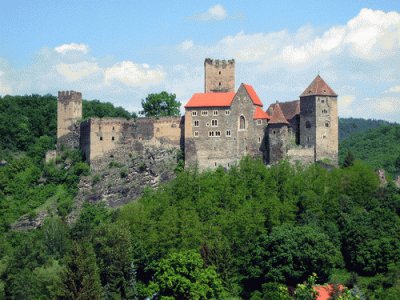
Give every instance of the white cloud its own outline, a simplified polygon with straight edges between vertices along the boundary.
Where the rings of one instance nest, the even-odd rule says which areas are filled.
[[[178,49],[183,52],[186,51],[190,50],[194,46],[194,42],[191,40],[186,40],[184,41],[180,44],[178,45]]]
[[[93,74],[98,72],[101,71],[101,70],[97,63],[93,62],[90,62],[85,61],[81,62],[72,64],[61,63],[56,65],[55,67],[58,73],[64,77],[69,81],[76,81]]]
[[[400,93],[400,85],[396,85],[398,86],[394,86],[385,91],[385,93]]]
[[[157,67],[152,69],[146,64],[141,64],[143,65],[136,64],[131,61],[122,61],[122,62],[115,64],[112,66],[105,69],[104,74],[105,83],[110,84],[116,81],[122,83],[127,86],[132,87],[143,88],[147,87],[151,85],[156,85],[161,83],[164,79],[166,74],[161,67]]]
[[[199,21],[206,21],[204,22],[211,21],[220,21],[224,20],[228,18],[228,15],[226,11],[222,5],[218,4],[216,4],[208,9],[206,12],[198,14],[193,16],[192,19]]]
[[[368,98],[363,100],[356,108],[355,113],[359,116],[369,116],[372,118],[378,118],[385,115],[385,119],[399,122],[398,116],[400,112],[400,98],[384,97],[379,97],[377,98]]]
[[[11,94],[12,90],[10,86],[4,82],[4,72],[0,70],[0,95],[2,95]]]
[[[84,54],[87,54],[89,50],[88,46],[82,43],[80,44],[75,43],[71,43],[69,44],[64,44],[54,48],[55,51],[61,54],[65,54],[69,52],[80,52]]]
[[[353,111],[351,107],[355,99],[355,96],[353,95],[343,95],[345,96],[340,96],[338,103],[339,107],[338,106],[339,111],[339,115],[342,117],[348,117],[352,115]]]

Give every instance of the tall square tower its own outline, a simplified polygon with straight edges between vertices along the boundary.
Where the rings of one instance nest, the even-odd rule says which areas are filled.
[[[235,59],[227,60],[217,60],[206,58],[204,64],[205,84],[204,93],[219,92],[235,92]]]

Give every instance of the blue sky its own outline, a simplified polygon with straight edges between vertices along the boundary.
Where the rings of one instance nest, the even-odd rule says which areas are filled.
[[[80,90],[86,99],[101,99],[137,112],[140,108],[140,102],[148,93],[166,90],[177,94],[177,98],[184,104],[194,92],[202,92],[204,57],[236,59],[236,87],[242,82],[252,84],[266,106],[277,100],[284,101],[296,99],[318,73],[324,78],[339,95],[339,114],[345,117],[377,118],[400,122],[400,1],[148,1],[17,1],[0,0],[0,95],[11,94],[51,93],[55,95],[58,90]]]

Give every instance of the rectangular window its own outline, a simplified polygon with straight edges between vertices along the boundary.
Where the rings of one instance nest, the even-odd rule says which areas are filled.
[[[192,111],[192,116],[197,116],[197,111]]]
[[[216,110],[214,110],[213,113],[214,116],[218,116],[218,111]]]
[[[260,119],[258,120],[257,121],[257,125],[262,125],[262,120]]]
[[[194,127],[199,127],[199,120],[195,120],[194,123]]]
[[[226,135],[227,137],[231,137],[231,130],[227,129],[229,130],[226,130]]]
[[[220,131],[216,131],[215,134],[216,137],[220,137],[221,136],[221,132]]]
[[[261,143],[261,139],[262,141],[261,137],[258,137],[258,143]]]
[[[212,121],[211,119],[211,126],[213,127],[217,127],[218,125],[218,120],[217,119],[213,119]]]
[[[204,116],[208,116],[208,111],[201,111],[201,115]]]
[[[214,131],[209,131],[209,137],[214,137]]]
[[[198,137],[199,136],[199,132],[198,131],[194,131],[194,137]]]
[[[225,115],[230,115],[230,110],[225,110]]]

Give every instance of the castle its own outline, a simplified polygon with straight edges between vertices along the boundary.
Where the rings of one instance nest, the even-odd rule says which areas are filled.
[[[262,157],[266,164],[273,164],[283,159],[305,164],[320,161],[334,165],[338,164],[338,128],[337,95],[327,83],[318,75],[300,96],[300,100],[273,103],[265,110],[261,100],[252,86],[242,83],[235,92],[235,61],[206,59],[204,63],[204,93],[195,93],[185,105],[185,113],[184,117],[142,118],[131,120],[116,118],[93,118],[80,122],[82,115],[82,95],[78,92],[58,92],[57,148],[80,148],[84,154],[85,159],[94,167],[98,161],[113,157],[117,151],[133,151],[139,148],[158,147],[184,150],[186,166],[198,166],[201,170],[221,166],[227,168],[236,164],[245,155]]]

